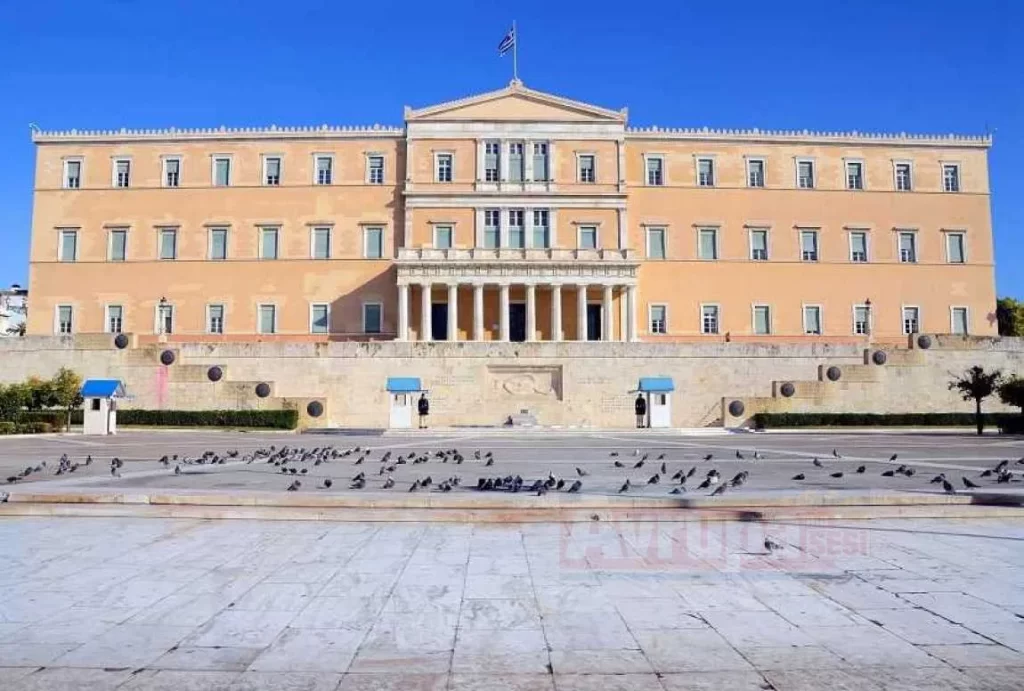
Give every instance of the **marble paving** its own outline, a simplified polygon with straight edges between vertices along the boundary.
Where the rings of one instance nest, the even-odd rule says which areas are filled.
[[[173,519],[7,518],[0,521],[0,688],[4,691],[132,691],[573,690],[921,690],[1006,691],[1024,689],[1024,521],[1010,519],[755,523],[607,523],[507,525],[221,521]],[[783,545],[782,551],[764,552],[766,534]]]

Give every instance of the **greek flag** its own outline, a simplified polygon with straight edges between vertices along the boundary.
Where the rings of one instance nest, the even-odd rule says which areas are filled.
[[[513,26],[503,38],[499,44],[498,49],[499,56],[502,56],[511,50],[515,45],[516,38],[515,37],[515,29]]]

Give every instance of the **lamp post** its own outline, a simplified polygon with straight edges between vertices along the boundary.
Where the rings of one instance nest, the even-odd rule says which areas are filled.
[[[865,332],[868,341],[870,344],[872,332],[872,303],[870,298],[867,298],[864,303],[866,315]]]
[[[159,301],[158,312],[158,335],[163,336],[166,332],[166,326],[165,317],[167,301],[166,297],[162,296]]]

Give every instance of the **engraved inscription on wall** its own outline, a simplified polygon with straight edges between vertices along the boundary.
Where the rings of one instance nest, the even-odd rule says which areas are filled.
[[[488,365],[487,370],[490,386],[493,398],[522,400],[537,399],[562,400],[562,366],[496,365]]]

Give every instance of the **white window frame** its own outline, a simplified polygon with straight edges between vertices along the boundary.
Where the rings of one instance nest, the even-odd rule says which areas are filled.
[[[767,187],[767,157],[763,156],[745,156],[745,187],[751,189],[763,189]],[[762,167],[761,178],[761,185],[757,186],[751,185],[751,162],[760,162]]]
[[[333,227],[329,225],[315,225],[310,227],[309,234],[309,255],[310,259],[318,261],[325,261],[333,258]],[[327,231],[327,257],[317,257],[315,252],[316,250],[316,237],[319,231],[323,231]]]
[[[275,225],[268,225],[264,226],[257,226],[258,232],[258,254],[257,259],[261,261],[273,261],[281,259],[281,226]],[[264,243],[265,231],[271,231],[275,231],[275,256],[270,258],[264,257]]]
[[[800,261],[808,263],[820,263],[821,259],[820,228],[814,227],[797,227],[798,237],[798,250],[800,253]],[[812,259],[805,258],[804,253],[803,239],[804,233],[813,233],[815,237],[815,257]]]
[[[213,335],[222,335],[226,332],[227,312],[227,307],[225,303],[216,302],[205,304],[205,320],[204,329],[205,333]],[[220,331],[214,331],[212,328],[212,316],[211,312],[213,307],[221,307],[221,320]]]
[[[865,264],[871,262],[871,235],[869,229],[865,228],[847,228],[848,240],[848,261],[851,263]],[[852,241],[855,234],[863,234],[865,238],[865,260],[859,261],[854,259],[854,247]]]
[[[897,228],[895,233],[896,249],[896,254],[898,263],[905,264],[915,264],[920,263],[920,250],[918,240],[918,231],[915,229],[901,228]],[[913,236],[913,260],[904,260],[901,245],[901,239],[904,234],[908,234]]]
[[[771,231],[770,227],[764,226],[748,226],[748,257],[750,261],[761,262],[765,262],[770,261],[772,256],[771,245]],[[757,232],[763,232],[765,235],[765,251],[766,255],[764,259],[759,259],[754,257],[753,235]]]
[[[699,261],[717,261],[721,258],[720,245],[720,228],[715,226],[697,226],[696,241],[697,241],[696,256]],[[708,231],[712,232],[714,241],[714,257],[708,258],[701,256],[702,245],[701,240],[703,233]]]
[[[132,187],[132,179],[134,174],[131,156],[117,156],[112,158],[111,175],[111,187],[118,189],[127,189]],[[128,165],[127,184],[123,186],[118,184],[118,164],[126,161]]]
[[[669,254],[669,247],[668,230],[667,226],[659,225],[652,225],[650,226],[645,226],[645,258],[652,261],[664,261],[668,260]],[[663,257],[652,257],[651,246],[651,237],[654,232],[661,232],[663,248]]]
[[[553,148],[551,142],[546,140],[533,140],[528,142],[530,161],[530,180],[524,180],[524,182],[532,182],[543,183],[553,181],[552,158]],[[538,146],[543,146],[543,158],[546,175],[542,178],[537,177],[538,174],[535,166],[537,155],[536,150]]]
[[[335,158],[334,153],[322,152],[314,152],[312,155],[312,185],[317,186],[330,186],[335,184],[336,175]],[[327,159],[329,162],[328,174],[331,179],[327,182],[320,182],[318,164],[319,159]]]
[[[537,207],[526,210],[530,215],[531,225],[528,231],[530,235],[528,246],[537,249],[549,249],[554,247],[553,216],[553,209],[546,207]],[[543,245],[536,243],[536,234],[539,229],[546,229],[547,237],[547,242]],[[541,224],[537,222],[537,212],[542,212],[546,214],[547,220],[546,224]]]
[[[384,259],[386,250],[385,235],[386,232],[384,224],[367,224],[362,226],[363,243],[363,258],[375,260]],[[376,229],[380,231],[380,257],[373,257],[369,256],[368,248],[369,246],[368,242],[370,234],[369,230]]]
[[[946,260],[946,264],[960,265],[968,263],[967,240],[967,233],[962,230],[943,230]],[[952,261],[950,250],[950,238],[954,236],[960,236],[962,261],[956,262]]]
[[[78,261],[79,251],[80,228],[73,227],[58,228],[57,258],[58,262],[73,263]],[[64,258],[64,236],[71,233],[74,237],[74,256],[69,259]]]
[[[668,185],[667,166],[667,155],[660,153],[643,153],[643,178],[644,186],[659,187],[664,187]],[[659,160],[661,164],[661,180],[660,184],[651,183],[649,174],[648,165],[648,160]]]
[[[668,303],[650,303],[648,306],[648,333],[653,336],[661,336],[668,335],[669,307]],[[654,309],[660,307],[664,312],[664,316],[662,326],[664,330],[660,331],[654,330],[654,321],[653,317]]]
[[[53,332],[57,335],[67,335],[75,333],[75,305],[67,303],[62,303],[54,306],[54,313]],[[69,312],[69,330],[64,332],[61,328],[60,313],[62,308],[68,308]]]
[[[183,166],[183,156],[178,154],[166,155],[161,156],[161,187],[171,189],[181,187]],[[168,184],[169,175],[168,164],[172,161],[176,161],[178,167],[176,184],[172,185]]]
[[[309,333],[319,335],[329,335],[331,332],[331,306],[329,302],[311,302],[309,306],[308,314],[308,318]],[[326,325],[324,331],[316,331],[314,321],[314,312],[317,307],[324,307],[326,314]]]
[[[717,172],[716,157],[712,154],[698,154],[694,156],[695,176],[695,183],[697,187],[708,187],[712,188],[717,186]],[[710,179],[709,184],[702,184],[700,166],[701,162],[708,162],[710,165]]]
[[[154,333],[159,335],[168,334],[174,334],[176,330],[176,309],[174,304],[170,302],[164,303],[157,302],[154,307]],[[171,330],[164,330],[161,318],[161,312],[166,309],[169,313],[171,326]]]
[[[230,154],[211,154],[211,187],[231,187],[233,183],[234,173],[233,156]],[[218,184],[217,179],[217,165],[219,161],[227,161],[227,169],[226,184]]]
[[[580,184],[597,184],[597,157],[596,152],[590,151],[577,151],[575,155],[576,159],[576,182]],[[592,158],[592,167],[593,179],[588,181],[583,179],[582,172],[583,172],[582,161],[586,157]]]
[[[910,335],[921,332],[923,320],[922,311],[919,305],[909,304],[902,304],[900,312],[901,322],[901,333],[904,335]],[[916,314],[917,330],[909,333],[906,329],[906,309],[912,309],[916,310]]]
[[[577,242],[576,244],[577,250],[601,250],[600,223],[581,223],[577,225]],[[593,248],[583,248],[582,241],[583,233],[584,229],[593,229],[595,241]]]
[[[433,182],[439,184],[452,184],[455,180],[455,152],[450,150],[433,151]],[[441,171],[440,164],[442,157],[448,157],[450,162],[449,167],[449,180],[441,180]]]
[[[899,192],[913,192],[915,189],[915,174],[913,161],[908,159],[895,159],[892,161],[893,179],[893,190]],[[901,190],[899,186],[898,177],[898,167],[905,164],[908,168],[909,180],[908,179],[909,187],[905,190]]]
[[[157,261],[174,261],[178,259],[179,253],[179,234],[178,236],[179,227],[175,226],[167,226],[163,227],[157,227]],[[173,257],[167,258],[163,257],[163,239],[165,233],[174,233],[174,248]]]
[[[106,258],[108,262],[122,263],[127,262],[129,227],[112,227],[107,229],[107,254]],[[124,233],[124,256],[120,259],[113,259],[113,238],[116,233]]]
[[[62,189],[81,189],[84,178],[84,174],[85,166],[84,157],[80,156],[70,156],[62,159]],[[69,174],[69,163],[77,163],[79,169],[77,181],[77,185],[72,187],[69,183],[70,181]]]
[[[525,208],[518,207],[514,208],[509,208],[505,210],[505,228],[504,239],[509,249],[525,249],[529,247],[529,242],[532,238],[527,238],[527,214],[529,210]],[[513,244],[513,234],[514,230],[521,233],[522,240],[522,244]],[[521,223],[514,224],[512,217],[515,213],[521,217]]]
[[[124,333],[124,328],[126,311],[124,304],[104,304],[104,326],[103,324],[104,333],[112,334],[117,333]],[[111,316],[110,312],[112,307],[117,307],[121,309],[121,314],[120,318],[121,322],[120,326],[120,330],[116,332],[111,329]]]
[[[361,310],[362,325],[362,334],[379,335],[384,333],[384,304],[380,301],[363,301]],[[371,332],[367,330],[367,307],[377,306],[379,310],[379,330]]]
[[[951,305],[949,309],[950,319],[950,334],[967,336],[971,334],[971,328],[970,307],[965,305]],[[956,327],[955,314],[957,310],[963,310],[965,315],[965,330],[962,334],[958,334],[955,330]],[[919,314],[919,326],[920,324],[920,312]]]
[[[386,158],[383,152],[367,152],[365,155],[365,183],[369,185],[381,185],[385,184],[386,174]],[[375,182],[372,178],[372,170],[371,161],[374,159],[380,159],[381,164],[380,169],[380,180]]]
[[[866,170],[866,164],[863,158],[851,157],[849,158],[843,158],[843,189],[847,191],[864,191],[867,189]],[[850,172],[849,168],[851,164],[860,165],[860,187],[850,187]]]
[[[284,155],[270,153],[270,154],[261,154],[261,186],[274,187],[279,187],[282,185],[284,161]],[[268,182],[268,178],[269,170],[268,166],[269,160],[278,160],[278,179],[276,183],[272,183]]]
[[[482,159],[480,175],[480,181],[492,185],[499,183],[502,179],[502,163],[505,152],[505,147],[500,139],[484,139],[482,142]],[[488,170],[487,165],[487,149],[488,145],[493,145],[497,147],[496,160],[497,166],[494,180],[487,180],[487,174]]]
[[[722,332],[722,311],[719,303],[700,303],[698,310],[699,324],[700,334],[705,335],[720,335]],[[714,307],[716,311],[715,314],[715,324],[716,330],[712,332],[705,330],[704,313],[705,308]]]
[[[273,335],[279,333],[278,325],[279,317],[277,309],[277,304],[272,302],[267,302],[263,303],[257,303],[256,315],[257,321],[256,330],[259,335]],[[262,312],[264,307],[269,307],[273,308],[273,317],[272,330],[268,332],[263,330],[262,319]]]
[[[439,222],[432,224],[432,247],[435,249],[455,249],[455,223],[451,222]],[[451,243],[448,248],[441,248],[438,242],[439,230],[443,228],[449,229]]]
[[[772,307],[769,303],[751,303],[751,334],[757,336],[774,335]],[[767,311],[767,319],[766,321],[767,331],[762,334],[757,332],[757,323],[756,318],[757,310],[764,307]]]
[[[873,311],[872,307],[864,303],[856,303],[851,306],[851,326],[852,334],[856,336],[869,335],[873,332]],[[866,331],[862,333],[857,332],[857,309],[863,308],[866,314]]]
[[[940,161],[940,191],[944,193],[954,194],[962,192],[963,188],[962,167],[960,161]],[[946,190],[946,167],[952,167],[956,169],[956,176],[957,190]]]
[[[818,180],[816,162],[815,158],[809,157],[798,157],[794,159],[794,183],[796,189],[816,189]],[[810,164],[811,170],[811,184],[807,187],[802,186],[800,182],[800,166],[805,163]]]
[[[208,234],[207,261],[227,261],[230,255],[229,251],[230,231],[230,226],[210,226],[208,229]],[[213,242],[214,232],[223,231],[225,235],[224,254],[224,258],[215,258],[213,255]]]
[[[802,303],[801,309],[802,321],[802,328],[804,336],[811,335],[824,335],[824,313],[823,306],[819,303]],[[816,308],[818,317],[818,333],[813,333],[809,332],[808,327],[807,312],[808,308]]]

